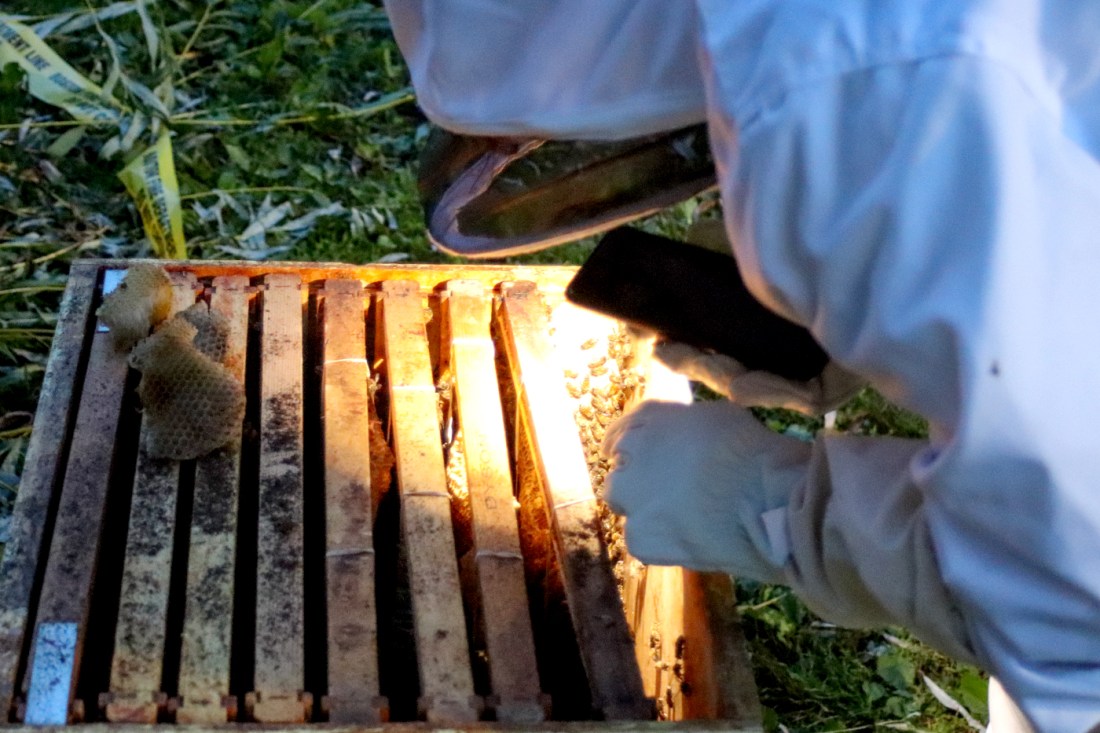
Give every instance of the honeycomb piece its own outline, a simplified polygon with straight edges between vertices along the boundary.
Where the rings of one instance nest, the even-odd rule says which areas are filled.
[[[96,314],[110,328],[114,343],[119,350],[126,350],[148,335],[151,328],[157,326],[169,316],[172,300],[172,290],[170,278],[163,269],[155,265],[138,263],[129,267],[124,279],[114,291],[105,296]]]
[[[218,363],[224,363],[228,352],[229,323],[221,313],[211,310],[205,302],[200,301],[178,314],[182,318],[195,327],[197,332],[193,340],[194,346],[203,354]]]
[[[203,354],[193,343],[199,330],[185,317],[178,316],[164,323],[155,333],[139,343],[130,354],[130,365],[143,373],[137,391],[143,406],[143,448],[150,457],[186,460],[199,457],[239,439],[245,408],[244,389],[226,367]]]

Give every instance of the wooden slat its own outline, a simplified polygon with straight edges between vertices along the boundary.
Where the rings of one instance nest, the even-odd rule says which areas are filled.
[[[236,717],[237,700],[229,695],[232,620],[239,496],[240,448],[239,442],[200,458],[197,462],[187,571],[187,583],[176,718],[179,723],[223,723]],[[211,308],[225,317],[228,325],[226,367],[243,383],[245,378],[249,306],[248,279],[241,276],[215,277],[212,283]]]
[[[475,281],[453,281],[447,286],[444,313],[451,342],[451,368],[454,374],[458,419],[461,430],[472,516],[475,560],[481,611],[484,623],[495,718],[503,722],[533,722],[544,719],[535,652],[518,530],[503,413],[496,376],[495,349],[490,333],[492,301],[482,285]]]
[[[323,297],[323,341],[322,402],[324,433],[326,528],[326,569],[328,644],[328,694],[324,704],[332,723],[378,723],[387,717],[385,701],[380,698],[377,647],[377,621],[375,599],[375,561],[372,527],[369,439],[369,370],[366,358],[365,291],[358,280],[328,280],[320,292]]]
[[[97,329],[91,340],[91,350],[79,406],[40,598],[36,624],[36,639],[24,684],[29,701],[66,699],[71,706],[81,660],[95,569],[99,551],[115,442],[127,375],[127,352],[117,350],[109,331]],[[55,677],[56,670],[37,675],[34,662],[39,637],[46,628],[60,628],[65,625],[74,625],[73,647],[64,654],[68,675]],[[27,722],[58,723],[67,713],[51,703],[49,711],[28,703]],[[63,692],[57,688],[59,679],[68,689]]]
[[[747,727],[762,725],[762,713],[757,689],[736,606],[736,595],[729,575],[713,573],[699,573],[681,568],[682,588],[679,594],[683,607],[685,647],[683,651],[685,674],[688,683],[702,685],[701,689],[689,687],[690,694],[684,696],[684,718],[728,720]],[[675,596],[677,588],[672,588],[670,592]]]
[[[503,283],[501,314],[506,337],[505,341],[516,389],[551,516],[555,549],[560,563],[569,608],[591,690],[593,705],[607,719],[644,719],[652,716],[652,705],[645,697],[631,639],[606,553],[600,539],[599,518],[580,439],[572,417],[560,367],[549,339],[549,323],[546,308],[533,282]]]
[[[309,719],[311,703],[304,692],[303,549],[303,295],[300,278],[295,274],[275,274],[264,277],[262,333],[260,459],[254,695],[250,707],[256,721],[291,723]]]
[[[92,311],[98,267],[85,264],[71,269],[60,308],[53,341],[36,412],[31,440],[27,450],[19,490],[14,507],[9,536],[0,565],[0,721],[4,721],[14,706],[18,671],[24,643],[36,572],[43,547],[43,533],[48,521],[48,510],[62,467],[63,450],[75,410],[71,409],[79,365]]]
[[[643,567],[635,569],[635,576],[640,579],[635,600],[637,614],[633,626],[638,632],[635,638],[636,659],[641,670],[646,694],[656,700],[659,717],[664,720],[685,718],[683,683],[694,684],[687,679],[684,667],[684,654],[688,640],[684,636],[684,604],[681,596],[683,581],[681,569],[674,567]]]
[[[647,694],[657,698],[661,718],[672,721],[695,720],[725,720],[745,727],[760,725],[762,718],[757,689],[739,620],[734,590],[729,576],[715,573],[701,573],[677,567],[644,566],[632,559],[627,559],[624,595],[629,609],[628,620],[636,631],[636,654]]]
[[[388,281],[381,285],[385,354],[400,498],[403,535],[408,557],[408,569],[421,688],[421,707],[430,723],[461,723],[477,720],[478,712],[475,701],[456,556],[437,412],[437,398],[432,377],[420,291],[416,282]]]
[[[179,461],[151,458],[140,448],[136,466],[112,662],[109,693],[105,696],[107,718],[111,721],[154,723],[165,700],[161,684],[177,499],[179,484]],[[172,273],[173,298],[169,316],[186,309],[195,303],[196,285],[194,277],[187,273]],[[144,446],[146,428],[143,424],[141,442]]]

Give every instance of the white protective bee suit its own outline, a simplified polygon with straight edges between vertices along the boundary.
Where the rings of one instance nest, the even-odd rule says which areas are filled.
[[[651,404],[611,430],[607,450],[619,461],[609,487],[611,503],[627,516],[627,543],[640,559],[723,571],[791,585],[819,614],[845,624],[904,623],[927,642],[991,670],[1039,731],[1085,731],[1100,723],[1100,223],[1100,1],[1081,0],[388,0],[387,5],[424,111],[441,126],[466,133],[569,138],[626,138],[707,120],[730,233],[747,284],[766,305],[809,328],[838,365],[866,378],[888,397],[930,419],[930,441],[825,435],[810,444],[764,432],[738,404],[737,379],[702,355],[679,354],[679,367],[725,381],[734,401],[690,406]]]

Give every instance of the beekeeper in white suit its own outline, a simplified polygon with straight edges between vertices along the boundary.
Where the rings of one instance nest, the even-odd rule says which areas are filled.
[[[625,517],[628,546],[642,561],[686,566],[788,584],[821,616],[849,625],[904,624],[929,644],[990,669],[1038,731],[1085,731],[1100,723],[1100,173],[1100,3],[1093,0],[449,0],[387,0],[395,31],[426,115],[445,128],[470,134],[602,139],[628,137],[707,121],[718,171],[728,231],[748,286],[768,307],[809,328],[839,366],[866,379],[891,399],[929,418],[930,441],[827,435],[810,444],[768,432],[740,405],[773,394],[815,410],[829,408],[832,384],[790,392],[769,387],[728,360],[672,345],[663,354],[673,365],[730,393],[731,401],[690,405],[648,404],[616,424],[604,448],[616,460],[607,498]],[[1027,729],[1010,711],[993,715],[1000,730]]]

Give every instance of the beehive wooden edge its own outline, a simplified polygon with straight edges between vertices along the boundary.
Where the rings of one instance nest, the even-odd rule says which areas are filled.
[[[366,265],[284,262],[117,260],[79,260],[73,264],[46,375],[36,427],[43,434],[60,432],[59,438],[69,430],[68,402],[77,365],[65,357],[83,338],[91,322],[96,279],[103,271],[128,268],[139,262],[150,262],[171,271],[186,271],[198,278],[231,275],[253,278],[282,272],[298,274],[304,283],[335,278],[356,279],[368,283],[394,279],[411,280],[429,291],[452,279],[475,280],[494,285],[502,281],[534,281],[549,299],[558,301],[577,268],[563,266],[431,265],[374,264]],[[446,730],[555,731],[615,731],[620,730],[701,731],[759,731],[759,709],[736,618],[731,601],[729,580],[676,569],[659,569],[676,574],[675,586],[694,587],[701,613],[688,614],[709,627],[705,635],[722,642],[713,648],[712,673],[740,678],[724,682],[740,692],[732,709],[711,710],[719,719],[666,722],[549,722],[544,724],[516,726],[485,722],[463,726],[447,726]],[[43,527],[33,519],[46,507],[37,505],[50,492],[34,491],[34,486],[51,487],[62,456],[40,456],[31,472],[35,474],[17,504],[16,516],[29,521],[15,522],[3,564],[5,572],[0,578],[0,585],[9,591],[0,603],[0,629],[13,637],[5,640],[14,644],[0,644],[0,658],[7,652],[19,653],[24,630],[21,615],[38,557]],[[421,723],[388,723],[383,727],[350,727],[328,724],[304,726],[261,726],[265,729],[295,731],[305,727],[339,731],[362,731],[435,730],[440,728]],[[82,727],[127,731],[134,725],[97,723]],[[44,730],[40,727],[0,724],[0,730]],[[196,730],[250,727],[237,724],[230,726],[179,726]],[[632,626],[642,619],[634,616]]]
[[[178,725],[156,726],[160,729],[194,733],[206,731],[260,731],[279,733],[311,733],[319,731],[326,733],[426,733],[430,731],[442,733],[602,733],[760,733],[764,729],[758,725],[741,726],[725,721],[626,721],[620,722],[586,721],[582,722],[552,722],[524,725],[511,725],[493,722],[482,722],[468,725],[439,727],[423,723],[389,723],[373,726],[346,726],[321,723],[291,726],[284,725],[232,724],[217,726],[193,725]],[[76,726],[83,733],[148,733],[154,729],[147,725],[135,724],[88,723]],[[39,727],[20,725],[0,725],[0,729],[8,733],[47,733],[51,731],[72,733],[74,726],[54,727]]]
[[[216,260],[83,259],[73,262],[73,271],[92,269],[98,270],[125,269],[141,262],[162,267],[168,271],[188,271],[198,278],[239,275],[251,278],[269,274],[289,273],[298,274],[305,283],[328,279],[358,279],[366,283],[384,280],[408,280],[416,282],[423,288],[431,289],[449,280],[475,280],[494,285],[503,280],[537,282],[542,292],[558,295],[562,294],[578,268],[574,266],[534,265],[434,264],[375,263],[359,265],[337,263]]]

